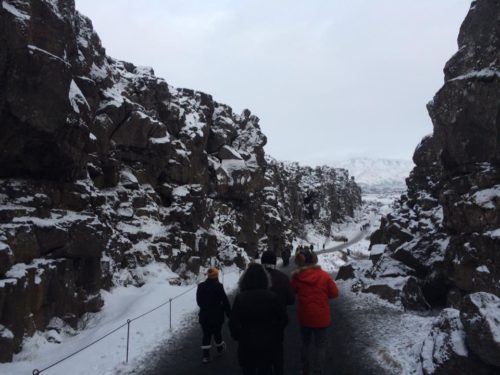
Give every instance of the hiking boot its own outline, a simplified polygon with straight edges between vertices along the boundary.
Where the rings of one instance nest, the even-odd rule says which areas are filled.
[[[205,345],[207,346],[202,346],[202,363],[205,364],[206,364],[210,362],[210,350],[211,346],[209,345]]]
[[[220,357],[226,350],[226,344],[223,340],[220,344],[216,344],[217,352]]]

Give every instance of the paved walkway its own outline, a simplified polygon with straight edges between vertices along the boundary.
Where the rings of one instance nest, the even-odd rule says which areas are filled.
[[[330,330],[327,351],[327,367],[325,375],[372,375],[385,374],[386,372],[375,363],[371,359],[367,352],[370,348],[370,335],[364,335],[358,328],[358,319],[368,319],[365,311],[361,313],[359,309],[354,312],[351,306],[352,301],[347,301],[341,297],[331,302],[333,324]],[[207,366],[201,363],[201,328],[196,324],[168,344],[169,350],[157,349],[150,357],[142,370],[137,372],[142,375],[236,375],[242,373],[237,363],[237,342],[232,340],[226,323],[223,330],[223,336],[228,346],[227,352],[221,357],[215,357]],[[300,375],[300,359],[299,352],[300,344],[299,327],[296,317],[295,306],[289,306],[288,311],[290,321],[285,334],[285,375]],[[321,252],[339,251],[363,238],[366,232],[362,232],[353,239],[347,243]],[[291,265],[281,270],[289,274],[294,267]],[[384,311],[372,312],[383,318]]]
[[[362,230],[355,236],[349,240],[345,243],[329,248],[318,251],[316,251],[316,254],[321,254],[330,253],[334,252],[341,251],[356,243],[360,241],[366,236],[369,234],[369,230]]]

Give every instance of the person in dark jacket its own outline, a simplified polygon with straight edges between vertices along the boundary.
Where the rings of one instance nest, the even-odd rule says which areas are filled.
[[[271,286],[270,290],[274,292],[279,298],[284,307],[288,305],[293,305],[295,301],[295,296],[289,280],[288,276],[276,269],[275,269],[277,261],[276,255],[271,251],[265,251],[261,257],[261,264],[263,265],[270,276],[271,280]],[[273,365],[273,375],[284,375],[284,354],[283,347],[284,335],[282,335],[281,340]]]
[[[202,341],[202,362],[206,364],[210,361],[210,353],[212,337],[213,336],[218,353],[221,354],[225,351],[226,344],[222,339],[222,326],[224,322],[224,314],[230,317],[230,305],[223,286],[218,279],[218,272],[217,268],[210,268],[207,272],[207,280],[198,285],[196,297],[198,306],[200,307],[199,316],[199,322],[201,325],[203,334]]]
[[[277,295],[269,289],[270,285],[270,277],[262,265],[258,264],[251,264],[242,276],[239,283],[240,292],[235,298],[232,309],[229,324],[231,335],[238,343],[238,360],[244,375],[273,375],[272,367],[283,336],[283,331],[287,323],[287,319],[285,307]]]
[[[338,290],[336,284],[328,273],[322,270],[317,263],[318,259],[315,253],[305,249],[295,255],[295,262],[298,268],[292,275],[291,285],[297,295],[298,299],[297,313],[300,326],[302,344],[301,349],[302,371],[302,375],[309,375],[312,367],[314,370],[314,374],[322,374],[324,369],[326,343],[327,341],[327,329],[331,323],[331,316],[329,300],[338,296]],[[311,353],[313,337],[314,337],[314,345],[313,356]]]
[[[293,248],[291,245],[289,245],[282,251],[282,255],[283,264],[285,267],[288,266],[291,255],[291,250],[292,252]]]

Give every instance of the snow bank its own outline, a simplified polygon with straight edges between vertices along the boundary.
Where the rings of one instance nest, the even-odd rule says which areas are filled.
[[[31,373],[33,369],[42,369],[80,349],[132,319],[182,293],[187,293],[172,302],[172,332],[169,328],[169,303],[130,324],[130,342],[129,363],[125,365],[127,327],[126,326],[94,345],[47,371],[46,374],[55,375],[66,375],[111,374],[120,371],[129,372],[136,368],[138,363],[146,357],[149,351],[182,333],[183,329],[193,325],[196,320],[197,305],[195,299],[196,284],[191,284],[178,286],[169,284],[169,279],[179,277],[166,266],[160,263],[153,263],[139,269],[146,284],[141,287],[118,287],[108,292],[103,290],[104,307],[99,313],[86,315],[79,322],[80,333],[66,326],[59,327],[55,331],[37,332],[33,337],[26,339],[23,350],[15,356],[12,363],[0,364],[0,374],[18,375]],[[222,270],[220,279],[228,293],[236,287],[239,276],[239,269],[233,267]],[[9,335],[9,332],[0,326],[1,335]],[[163,350],[169,350],[167,345]]]

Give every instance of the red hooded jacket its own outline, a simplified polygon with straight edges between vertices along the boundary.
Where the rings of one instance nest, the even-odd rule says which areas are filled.
[[[313,328],[327,328],[331,323],[331,319],[329,299],[338,297],[338,289],[335,283],[329,274],[321,269],[319,266],[306,266],[298,269],[292,276],[291,284],[293,289],[298,296],[298,306],[297,310],[299,322],[302,326]]]

